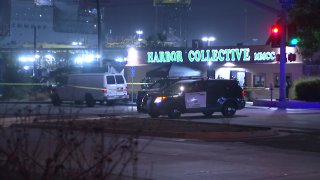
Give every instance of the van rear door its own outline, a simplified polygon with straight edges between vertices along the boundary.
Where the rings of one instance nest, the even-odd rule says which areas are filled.
[[[115,77],[117,85],[117,94],[118,96],[122,96],[127,95],[127,85],[125,80],[123,76],[121,75],[115,75]]]
[[[113,97],[117,95],[117,86],[114,75],[107,75],[106,78],[107,83],[106,84],[106,92],[107,96],[111,96]]]

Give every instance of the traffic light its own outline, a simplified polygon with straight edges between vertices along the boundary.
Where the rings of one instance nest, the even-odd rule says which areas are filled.
[[[291,46],[295,46],[299,43],[299,39],[295,37],[293,38],[291,38],[290,41],[289,45]]]
[[[281,32],[281,29],[279,25],[273,25],[271,29],[271,36],[270,34],[271,42],[271,46],[274,47],[280,47],[280,41],[281,37],[280,39],[281,35],[280,36]]]
[[[288,37],[287,41],[288,39],[287,43],[288,45],[293,47],[297,46],[300,42],[300,39],[298,38],[299,36],[298,37],[298,32],[296,24],[293,21],[291,24],[290,22],[287,26],[287,37]]]

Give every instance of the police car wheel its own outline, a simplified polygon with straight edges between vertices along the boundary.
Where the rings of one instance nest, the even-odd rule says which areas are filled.
[[[175,118],[180,118],[181,117],[181,113],[178,109],[174,108],[173,108],[169,111],[168,116],[168,117],[172,119]]]
[[[230,102],[226,102],[223,106],[222,111],[223,116],[226,117],[230,117],[234,116],[234,115],[236,112],[236,105],[232,102],[228,101]]]
[[[152,106],[153,105],[149,105],[148,112],[149,115],[153,118],[157,118],[161,115],[155,111]]]

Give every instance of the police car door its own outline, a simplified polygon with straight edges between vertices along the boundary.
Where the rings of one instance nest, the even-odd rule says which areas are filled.
[[[191,87],[190,91],[186,91],[185,95],[185,99],[186,107],[187,109],[200,108],[206,108],[206,97],[207,95],[205,90],[204,87],[203,83],[200,81],[196,81],[198,82],[193,83]]]

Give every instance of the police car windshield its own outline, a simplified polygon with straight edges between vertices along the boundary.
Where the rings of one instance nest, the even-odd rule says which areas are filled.
[[[150,89],[162,89],[166,88],[171,85],[175,83],[175,82],[179,80],[176,79],[161,79],[159,80],[150,86]]]
[[[194,82],[194,80],[181,80],[183,81],[179,81],[172,85],[167,87],[167,88],[164,89],[164,93],[165,92],[172,94],[177,94],[185,92],[190,92],[192,88],[192,86]]]

